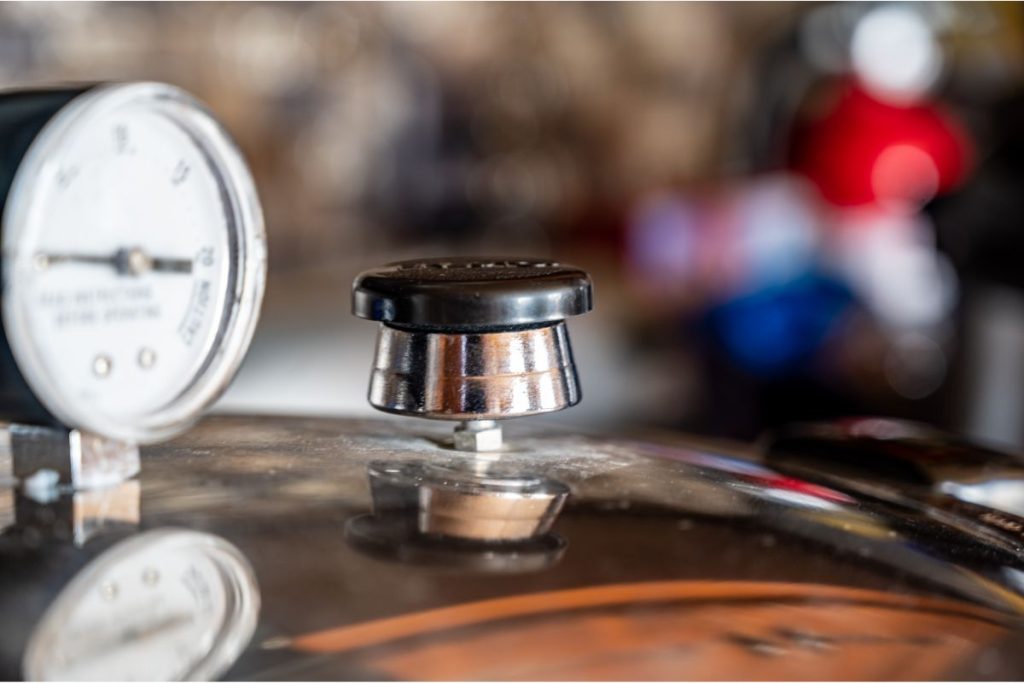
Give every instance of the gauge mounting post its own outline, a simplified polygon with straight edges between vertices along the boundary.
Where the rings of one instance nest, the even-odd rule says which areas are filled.
[[[368,396],[373,407],[388,412],[425,418],[459,421],[453,438],[456,449],[469,451],[496,451],[503,447],[499,420],[557,411],[579,403],[581,396],[565,319],[592,309],[592,286],[589,276],[581,269],[547,260],[450,258],[404,261],[363,272],[353,283],[352,309],[355,316],[381,322]]]

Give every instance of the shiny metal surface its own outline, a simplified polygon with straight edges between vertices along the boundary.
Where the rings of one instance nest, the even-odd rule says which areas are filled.
[[[235,547],[213,534],[165,527],[134,534],[110,547],[82,569],[59,594],[34,627],[24,653],[22,670],[29,680],[209,680],[223,674],[251,639],[258,618],[260,598],[252,568]],[[189,558],[208,563],[208,576],[201,577],[196,565],[188,566]],[[135,603],[118,608],[129,600],[125,593],[135,587]],[[205,620],[208,627],[197,632],[185,629]],[[187,569],[179,574],[168,567],[183,561]],[[169,639],[168,632],[178,628],[185,638]],[[191,613],[183,609],[187,600],[194,601]],[[169,585],[178,592],[159,592]]]
[[[140,518],[140,482],[133,479],[106,487],[90,490],[77,490],[60,493],[52,492],[49,498],[33,497],[32,492],[10,490],[9,524],[2,524],[1,529],[13,524],[21,533],[26,533],[40,541],[50,540],[82,547],[97,534],[101,534],[113,527],[136,527]]]
[[[794,424],[762,439],[767,456],[775,466],[799,473],[817,469],[823,477],[851,482],[861,481],[876,487],[897,487],[903,496],[913,495],[932,499],[945,498],[1004,512],[1019,517],[1024,514],[1024,461],[1015,456],[968,443],[957,437],[920,424],[886,418],[849,418],[825,423]]]
[[[676,437],[606,438],[512,423],[507,447],[496,461],[452,450],[443,424],[424,421],[249,418],[207,418],[186,436],[143,449],[139,530],[174,527],[215,534],[245,554],[259,584],[261,607],[255,634],[226,675],[230,679],[807,679],[1015,679],[1024,671],[1024,527],[987,524],[978,506],[940,508],[890,489],[878,490],[781,472],[765,464],[753,449],[680,440]],[[524,541],[458,537],[425,518],[421,483],[449,470],[440,482],[471,497],[495,482],[550,480],[570,492],[548,531]],[[75,575],[81,554],[103,547],[105,535],[96,533],[83,547],[35,542],[16,519],[0,537],[0,615],[9,614],[13,597],[30,591],[44,605]],[[15,635],[26,630],[24,611],[0,622],[2,673],[20,677]],[[383,505],[372,472],[383,467],[410,476],[395,505]],[[16,571],[41,557],[59,571]]]
[[[485,420],[519,417],[561,410],[579,402],[581,395],[565,323],[559,323],[545,327],[514,331],[479,333],[438,333],[400,329],[385,325],[380,328],[368,397],[372,406],[385,411],[428,418],[456,420]]]
[[[397,466],[385,461],[370,464],[368,470],[373,496],[374,515],[379,518],[400,518],[419,534],[491,543],[503,543],[527,540],[548,533],[568,494],[568,488],[561,483],[525,472],[513,471],[485,462],[479,467],[437,467],[427,462],[412,462]]]

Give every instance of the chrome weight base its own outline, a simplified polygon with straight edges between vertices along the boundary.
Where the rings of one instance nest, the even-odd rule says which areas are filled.
[[[401,330],[387,325],[381,327],[370,383],[369,402],[380,410],[428,418],[456,420],[491,420],[531,415],[564,409],[580,402],[580,392],[565,325],[558,323],[547,327],[507,332],[467,333],[439,333]]]

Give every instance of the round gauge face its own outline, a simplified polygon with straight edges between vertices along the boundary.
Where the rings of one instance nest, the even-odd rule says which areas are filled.
[[[259,609],[259,593],[251,567],[237,549],[220,538],[208,534],[181,530],[159,530],[144,533],[114,546],[84,568],[51,604],[31,636],[23,661],[24,674],[28,680],[206,680],[217,677],[237,659],[254,632]]]
[[[21,371],[41,402],[65,424],[117,438],[146,443],[182,430],[227,386],[247,347],[257,318],[265,274],[265,248],[262,218],[254,185],[242,158],[221,128],[195,100],[177,88],[160,84],[140,83],[95,88],[72,100],[43,128],[19,167],[3,217],[4,319],[8,340]]]

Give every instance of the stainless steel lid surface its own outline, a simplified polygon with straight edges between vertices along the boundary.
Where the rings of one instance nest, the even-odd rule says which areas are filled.
[[[769,467],[755,449],[681,441],[674,437],[602,438],[512,422],[503,452],[484,455],[452,450],[446,426],[429,421],[215,417],[173,442],[144,448],[135,517],[116,514],[116,507],[29,503],[9,491],[0,592],[4,606],[29,590],[43,608],[119,539],[169,527],[210,534],[235,548],[251,567],[258,593],[256,629],[223,676],[234,679],[594,679],[1014,678],[1024,671],[1022,527],[1013,527],[1013,514],[965,504],[958,506],[858,480],[829,481]],[[27,633],[25,618],[2,621],[4,672],[17,677]],[[60,533],[61,514],[75,515],[79,530],[92,510],[88,535]],[[116,647],[133,649],[134,632]]]

